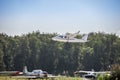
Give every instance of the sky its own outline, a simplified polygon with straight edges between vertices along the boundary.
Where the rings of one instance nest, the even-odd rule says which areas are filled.
[[[27,33],[39,30],[41,32],[50,33],[54,33],[63,34],[67,32],[73,33],[79,31],[82,33],[99,32],[98,31],[102,32],[111,33],[115,33],[120,35],[120,0],[0,0],[0,33],[5,33],[9,35],[16,35],[27,34]]]

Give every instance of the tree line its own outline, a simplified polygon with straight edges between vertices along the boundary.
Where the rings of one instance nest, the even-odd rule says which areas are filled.
[[[112,64],[120,64],[120,38],[114,34],[107,34],[103,32],[99,32],[97,33],[93,32],[89,33],[88,42],[84,43],[66,43],[53,41],[51,38],[57,35],[57,33],[40,33],[40,31],[36,31],[31,33],[20,35],[22,36],[8,36],[8,35],[4,33],[0,33],[0,71],[7,70],[15,70],[22,71],[24,66],[27,66],[29,71],[31,71],[34,69],[41,69],[53,74],[62,74],[64,71],[71,75],[72,75],[74,71],[79,70],[89,70],[93,69],[97,71],[102,70],[109,70]],[[78,35],[77,38],[81,38],[81,35]]]

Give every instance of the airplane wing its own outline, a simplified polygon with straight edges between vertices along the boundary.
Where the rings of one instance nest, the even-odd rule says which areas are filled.
[[[99,72],[91,71],[83,71],[81,70],[74,73],[85,73],[90,74],[88,73],[100,74],[111,73],[110,71],[97,71]]]
[[[75,43],[80,42],[85,42],[83,40],[77,39],[76,38],[70,39],[64,39],[60,38],[62,39],[58,38],[60,39],[54,37],[53,39],[52,37],[52,40],[62,42],[68,42],[73,43],[77,42]]]
[[[100,74],[111,73],[110,71],[100,71],[96,72],[93,73],[97,74]]]

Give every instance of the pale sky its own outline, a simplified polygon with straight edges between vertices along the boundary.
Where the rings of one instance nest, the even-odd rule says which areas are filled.
[[[81,33],[85,33],[101,31],[101,32],[114,33],[120,34],[120,0],[0,0],[0,33],[5,33],[9,35],[17,35],[26,34],[26,33],[39,30],[41,32],[52,33],[56,32],[60,34],[63,33],[69,32],[73,33],[79,31],[79,29]]]

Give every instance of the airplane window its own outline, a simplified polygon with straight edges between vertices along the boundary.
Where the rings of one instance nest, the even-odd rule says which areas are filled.
[[[58,36],[62,38],[64,37],[62,36]]]

